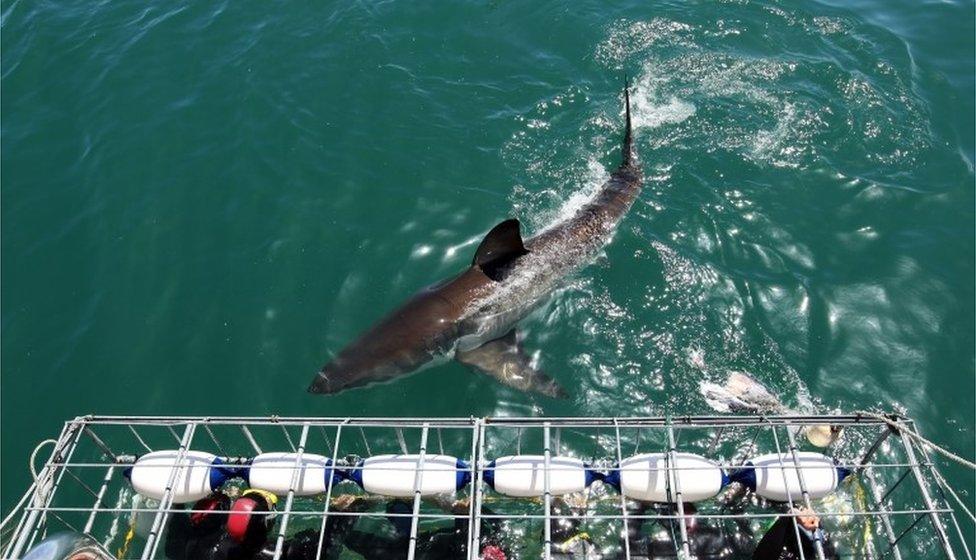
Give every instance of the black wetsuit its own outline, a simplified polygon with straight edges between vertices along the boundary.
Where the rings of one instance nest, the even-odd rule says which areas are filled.
[[[750,533],[728,531],[724,526],[700,526],[688,533],[689,548],[693,557],[703,560],[734,558],[749,558],[752,547]],[[678,558],[681,545],[678,528],[674,528],[673,535],[669,530],[664,537],[650,535],[637,539],[632,539],[630,549],[634,558],[661,560]]]
[[[689,548],[692,556],[701,560],[736,558],[749,559],[753,548],[752,532],[748,523],[740,519],[734,519],[732,526],[724,521],[699,518],[692,528],[687,530]],[[627,524],[632,558],[661,560],[678,558],[681,548],[679,519],[654,519],[653,524],[662,526],[665,531],[649,535],[641,535],[642,520],[636,519]],[[645,507],[634,512],[639,515],[646,512],[649,508]],[[665,509],[662,513],[673,514],[673,511]]]
[[[748,558],[751,547],[750,539],[739,533],[730,532],[723,527],[704,526],[688,532],[688,539],[689,549],[693,557],[703,560],[734,558]],[[668,532],[667,537],[663,539],[650,536],[644,539],[637,552],[645,555],[649,559],[661,560],[679,558],[678,553],[681,549],[680,537],[674,541]]]
[[[226,514],[229,504],[229,498],[226,503],[217,508],[217,512],[206,515],[198,524],[191,523],[190,515],[184,511],[173,514],[169,521],[164,544],[164,552],[166,557],[171,560],[195,560],[201,558],[207,558],[209,552],[221,538],[224,532],[224,524],[227,518]],[[184,506],[180,504],[175,504],[174,509],[183,510]]]
[[[269,560],[274,558],[277,536],[270,525],[263,535],[255,533],[253,537],[249,534],[242,543],[238,543],[224,533],[221,539],[210,551],[208,556],[200,556],[199,558],[210,558],[214,560]],[[314,529],[304,529],[283,542],[281,560],[315,560],[319,543],[319,531]],[[334,548],[334,543],[343,539],[346,532],[354,523],[354,518],[345,516],[330,516],[326,521],[325,537],[322,541],[322,560],[337,558],[339,551]]]
[[[173,514],[169,522],[164,546],[166,557],[171,560],[261,560],[274,558],[277,534],[273,531],[274,519],[263,515],[253,517],[241,542],[231,538],[225,529],[230,502],[229,498],[216,507],[213,512],[205,515],[196,523],[192,523],[190,515],[182,511]],[[296,534],[283,542],[282,560],[314,560],[319,543],[319,530],[307,529]],[[342,534],[354,524],[354,518],[345,516],[329,516],[326,525],[326,535],[322,544],[322,559],[336,557],[330,550],[334,541],[342,539]],[[259,513],[271,511],[266,502],[260,501],[255,511]],[[183,509],[183,505],[176,505],[176,509]]]
[[[248,560],[273,557],[275,543],[273,538],[269,538],[268,532],[255,532],[249,535],[241,542],[230,537],[226,532],[222,522],[203,531],[201,527],[191,526],[186,513],[174,514],[165,544],[165,556],[171,560]],[[226,515],[211,515],[212,518],[221,521],[226,520]],[[315,557],[313,552],[311,558]]]
[[[376,534],[357,531],[352,531],[347,536],[343,544],[349,549],[361,555],[368,560],[379,560],[406,557],[409,546],[409,537],[398,536],[394,538],[383,537]],[[432,560],[450,560],[466,557],[466,532],[459,532],[452,528],[423,533],[418,536],[416,548],[417,558]]]
[[[817,559],[813,533],[798,526],[794,529],[794,517],[779,517],[777,520],[763,536],[756,548],[752,558],[756,560],[791,560],[801,558],[799,550],[802,546],[803,559]],[[823,545],[824,557],[828,559],[838,558],[835,549],[822,531],[818,529],[819,536]],[[797,540],[797,531],[799,535],[799,547]]]
[[[350,531],[340,540],[345,547],[369,560],[382,560],[406,557],[409,546],[410,517],[390,517],[389,519],[395,530],[394,536],[375,532]],[[454,519],[454,526],[435,530],[422,532],[417,535],[416,549],[416,558],[427,560],[453,560],[466,557],[469,521],[465,518]],[[387,505],[387,513],[408,513],[412,511],[412,507],[402,501],[394,501]],[[488,535],[493,534],[498,522],[486,521],[483,534]],[[493,513],[486,508],[482,511],[488,514]]]

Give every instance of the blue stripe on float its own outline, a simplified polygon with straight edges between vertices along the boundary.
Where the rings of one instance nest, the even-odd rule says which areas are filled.
[[[346,479],[345,471],[335,468],[330,458],[326,458],[325,461],[326,468],[324,474],[324,481],[327,488],[330,483],[330,477],[333,486]]]
[[[457,471],[456,472],[456,490],[460,490],[466,486],[472,479],[469,464],[461,459],[457,459],[456,464]]]
[[[224,462],[221,458],[215,457],[211,463],[209,470],[209,476],[210,490],[213,491],[217,490],[231,475],[224,469],[228,468],[223,466]]]
[[[613,487],[618,491],[622,490],[621,489],[620,474],[620,464],[614,464],[614,469],[606,474],[603,478],[603,482]]]
[[[364,460],[359,460],[355,465],[356,468],[352,469],[349,473],[345,478],[354,482],[362,488],[365,489],[363,486],[362,474],[363,472]]]
[[[585,482],[585,486],[588,487],[595,481],[600,480],[604,480],[604,475],[597,471],[593,470],[591,465],[585,463],[583,464],[584,470]]]
[[[836,467],[838,484],[852,474],[852,470],[842,467]]]
[[[492,489],[494,489],[496,461],[492,460],[486,467],[483,473],[483,478],[484,482],[488,484]]]
[[[752,462],[746,462],[744,467],[731,473],[728,479],[732,482],[738,482],[744,485],[752,491],[755,491],[757,483],[756,478],[755,468]]]

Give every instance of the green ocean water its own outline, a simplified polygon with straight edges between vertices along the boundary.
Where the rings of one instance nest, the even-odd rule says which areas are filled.
[[[65,420],[83,414],[526,416],[689,414],[712,412],[699,387],[747,371],[794,408],[810,411],[897,410],[916,418],[923,432],[966,457],[974,454],[974,274],[975,22],[972,2],[867,1],[771,2],[363,2],[317,3],[28,2],[4,2],[0,23],[0,268],[0,403],[3,511],[7,512],[28,484],[27,457],[38,440],[56,435]],[[465,268],[482,236],[500,220],[516,216],[530,235],[581,206],[617,164],[622,118],[620,89],[625,73],[634,81],[635,136],[646,179],[643,192],[606,251],[521,324],[525,345],[572,395],[564,401],[519,393],[452,362],[388,383],[322,398],[304,391],[316,371],[347,342],[415,291]],[[972,503],[974,474],[947,465],[949,478]]]

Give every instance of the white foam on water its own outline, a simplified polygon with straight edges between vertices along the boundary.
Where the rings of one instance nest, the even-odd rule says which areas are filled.
[[[849,27],[843,19],[835,17],[821,16],[817,16],[812,19],[813,27],[820,33],[824,35],[838,34],[847,32]]]
[[[652,65],[648,64],[635,82],[631,97],[632,125],[636,129],[656,128],[666,124],[674,124],[682,122],[696,113],[696,105],[672,95],[663,101],[658,93],[660,84],[665,80],[654,72]],[[621,116],[625,115],[622,108]]]
[[[619,65],[632,56],[646,51],[658,44],[676,45],[674,44],[691,45],[690,35],[693,30],[692,26],[684,23],[663,18],[657,17],[647,21],[624,22],[616,22],[610,26],[606,39],[597,46],[595,54],[596,59],[605,65],[612,66]]]
[[[611,68],[620,68],[630,61],[639,61],[643,68],[633,95],[634,125],[638,128],[654,128],[685,121],[696,113],[699,105],[728,106],[730,102],[746,108],[758,119],[742,121],[734,118],[717,122],[703,121],[678,133],[682,138],[702,142],[708,146],[737,152],[753,162],[780,167],[796,167],[815,150],[813,136],[826,127],[819,108],[807,99],[795,99],[791,92],[780,89],[782,78],[796,71],[797,62],[746,57],[701,48],[702,39],[714,36],[712,30],[656,18],[645,22],[618,22],[609,30],[607,39],[596,48],[595,58]],[[774,13],[789,20],[794,16],[783,10],[775,8]],[[674,144],[675,138],[664,138],[655,142],[665,145]],[[717,23],[724,29],[727,23],[721,20]]]
[[[657,128],[664,125],[680,123],[695,114],[696,109],[693,104],[673,96],[662,101],[657,92],[661,80],[648,66],[633,84],[631,95],[632,124],[635,130]],[[579,188],[575,190],[555,209],[541,214],[531,221],[542,225],[539,231],[545,231],[574,216],[599,193],[601,187],[609,178],[611,172],[592,154],[587,160],[586,170],[578,181]],[[623,119],[624,111],[621,107],[619,124]],[[615,126],[600,119],[599,123],[609,126]]]
[[[575,216],[583,207],[594,199],[599,192],[602,185],[609,179],[610,173],[595,157],[590,157],[587,161],[587,167],[584,175],[580,180],[580,188],[575,191],[558,207],[552,211],[545,214],[541,222],[545,224],[540,231],[545,231]]]

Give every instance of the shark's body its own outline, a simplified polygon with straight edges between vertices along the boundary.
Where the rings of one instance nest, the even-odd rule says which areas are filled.
[[[471,266],[459,275],[421,291],[343,350],[317,374],[309,388],[311,393],[335,393],[345,389],[387,380],[410,372],[440,356],[450,356],[515,388],[555,396],[564,396],[565,392],[549,377],[535,368],[519,346],[513,326],[558,286],[561,280],[588,263],[607,242],[641,190],[642,175],[633,152],[629,95],[625,89],[626,124],[621,163],[595,197],[572,217],[523,242],[518,220],[506,220],[491,230],[478,248]]]

